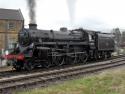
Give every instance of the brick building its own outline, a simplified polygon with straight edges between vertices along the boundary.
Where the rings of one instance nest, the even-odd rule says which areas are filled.
[[[22,14],[20,10],[19,8],[19,10],[9,9],[0,9],[0,50],[2,49],[6,49],[11,48],[12,44],[16,42],[18,37],[18,32],[23,28],[24,24],[24,19]]]

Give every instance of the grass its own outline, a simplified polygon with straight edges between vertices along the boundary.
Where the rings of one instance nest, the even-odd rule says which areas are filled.
[[[25,91],[21,92],[17,92],[14,94],[125,94],[125,69],[121,69],[117,70],[114,70],[106,71],[98,75],[91,76],[83,78],[77,79],[78,80],[73,80],[65,82],[62,84],[52,86],[45,88],[30,90]]]

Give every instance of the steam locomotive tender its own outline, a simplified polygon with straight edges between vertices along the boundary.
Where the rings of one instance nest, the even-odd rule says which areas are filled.
[[[25,70],[30,70],[37,66],[43,66],[47,68],[48,68],[53,65],[60,66],[64,64],[85,63],[89,59],[99,59],[110,58],[111,56],[111,54],[114,50],[114,42],[113,35],[109,33],[103,33],[96,31],[81,29],[68,30],[65,28],[61,28],[60,31],[46,30],[41,30],[37,29],[37,25],[35,24],[29,24],[29,29],[23,29],[23,30],[19,32],[18,38],[18,47],[16,48],[15,49],[13,53],[11,53],[11,57],[13,54],[13,58],[10,59],[13,60],[13,66],[16,70],[27,69]]]

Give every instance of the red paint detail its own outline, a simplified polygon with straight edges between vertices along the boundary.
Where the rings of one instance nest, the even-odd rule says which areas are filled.
[[[4,55],[3,58],[6,59],[11,60],[15,59],[20,60],[24,60],[24,55],[22,54],[15,55],[11,54],[7,55]]]
[[[3,58],[6,59],[11,60],[9,59],[14,59],[15,57],[15,55],[9,54],[8,55],[4,55]]]
[[[19,60],[24,60],[24,55],[22,54],[20,54],[16,56],[16,59]]]

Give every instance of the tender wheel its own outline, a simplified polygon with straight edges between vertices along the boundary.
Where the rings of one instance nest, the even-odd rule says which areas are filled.
[[[107,58],[111,58],[111,52],[108,52],[107,54]]]
[[[103,58],[103,56],[101,52],[98,52],[97,57],[98,61],[99,60]]]
[[[108,53],[104,52],[104,60],[108,59],[107,58],[107,54]]]
[[[100,59],[103,60],[106,58],[105,52],[101,52]]]
[[[33,61],[29,59],[27,60],[25,60],[24,65],[24,70],[30,71],[31,70],[34,68],[33,63]]]
[[[14,62],[13,64],[13,68],[17,69],[15,70],[17,71],[21,71],[22,69],[22,64],[21,66],[22,62],[21,61],[21,65],[20,62]]]
[[[99,59],[99,57],[98,52],[95,52],[93,58],[94,56],[94,59],[95,61]]]

